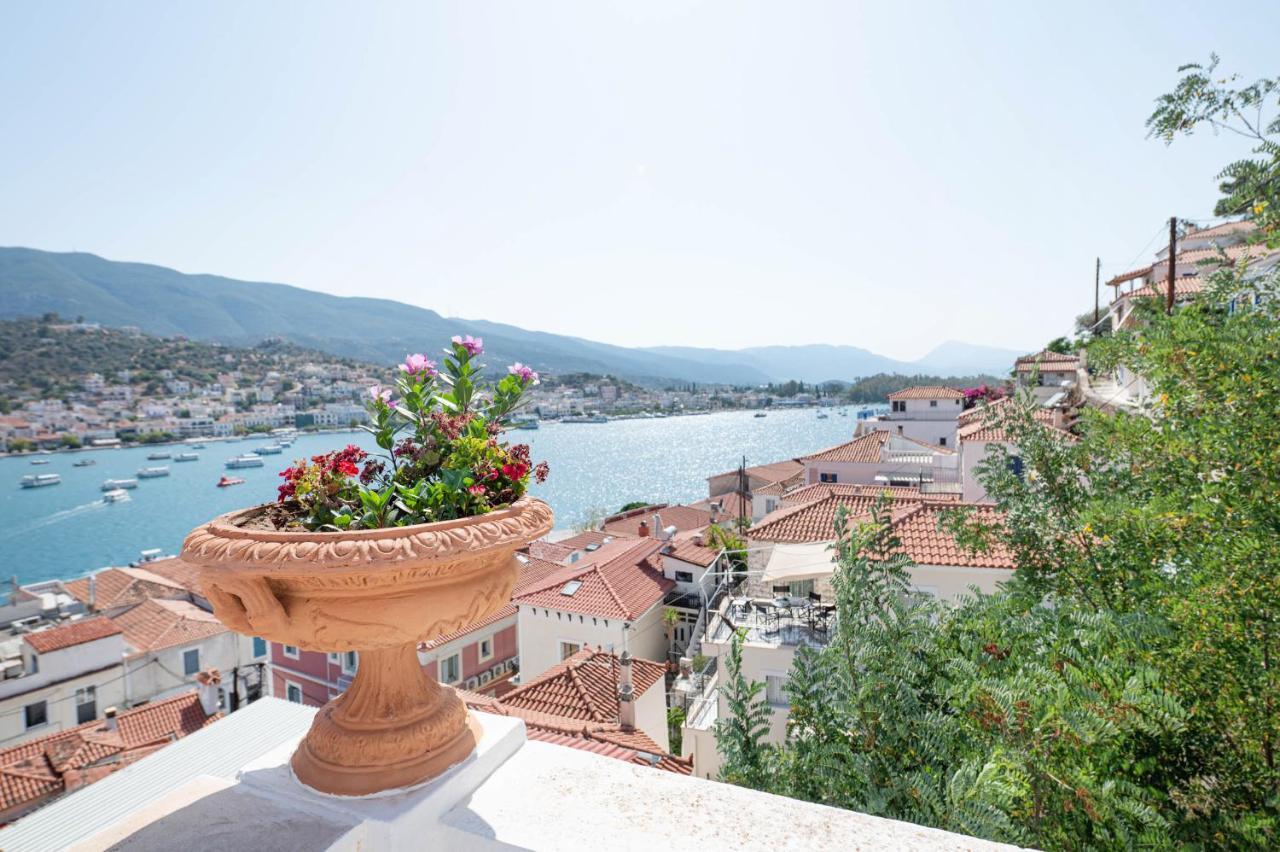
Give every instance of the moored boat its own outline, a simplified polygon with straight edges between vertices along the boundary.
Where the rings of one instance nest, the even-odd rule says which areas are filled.
[[[170,469],[166,466],[157,466],[155,467],[146,467],[140,468],[137,472],[138,478],[156,478],[170,476]]]
[[[280,444],[272,444],[263,446],[251,451],[257,455],[271,455],[280,454],[283,452],[283,448]]]
[[[21,488],[32,488],[56,485],[60,484],[61,480],[60,475],[55,473],[46,473],[48,474],[24,475],[20,481]]]
[[[75,461],[73,464],[74,467],[84,467],[91,466],[96,464],[96,460],[91,458],[86,458]]]
[[[238,477],[230,477],[223,475],[215,485],[220,488],[243,484],[245,479]]]
[[[161,460],[170,459],[171,455],[170,451],[156,451],[148,454],[147,459],[150,460]]]
[[[138,483],[137,479],[130,478],[126,479],[107,479],[102,483],[101,490],[105,492],[117,489],[134,489],[138,487]]]
[[[103,501],[107,503],[113,503],[127,501],[131,499],[130,495],[126,490],[117,488],[107,491],[103,495]]]
[[[259,467],[264,466],[264,460],[259,456],[252,454],[237,456],[225,462],[225,467],[231,469]]]
[[[173,460],[176,462],[193,462],[199,460],[199,454],[192,452],[184,452],[176,455]]]

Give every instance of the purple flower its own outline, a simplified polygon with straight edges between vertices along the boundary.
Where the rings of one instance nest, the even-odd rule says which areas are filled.
[[[400,370],[405,373],[412,375],[421,374],[423,378],[430,378],[436,375],[436,364],[420,353],[414,353],[406,356],[404,363],[400,365]]]
[[[452,343],[456,346],[461,346],[472,357],[479,355],[483,352],[483,339],[478,337],[473,338],[469,335],[465,336],[453,336]]]
[[[526,385],[532,384],[536,385],[539,381],[539,374],[530,367],[519,362],[516,362],[508,367],[509,374],[517,376]]]
[[[390,404],[392,393],[390,389],[383,388],[380,384],[375,384],[368,389],[371,398],[375,401],[379,401],[385,404]]]

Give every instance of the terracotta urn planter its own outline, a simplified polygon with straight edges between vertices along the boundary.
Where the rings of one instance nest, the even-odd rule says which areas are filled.
[[[461,698],[423,673],[416,656],[417,643],[464,628],[507,604],[519,569],[514,550],[552,530],[553,513],[544,502],[526,497],[504,510],[470,518],[406,527],[348,532],[299,532],[259,529],[252,523],[262,508],[230,513],[192,531],[185,541],[180,558],[201,568],[201,584],[219,619],[233,630],[316,652],[359,651],[358,671],[348,691],[324,704],[290,762],[300,782],[323,793],[357,796],[411,786],[431,779],[472,753],[478,732]]]

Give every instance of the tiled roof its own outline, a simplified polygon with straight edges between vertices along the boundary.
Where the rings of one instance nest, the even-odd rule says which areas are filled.
[[[721,552],[719,548],[707,546],[698,543],[700,536],[696,535],[677,536],[670,551],[664,549],[662,553],[685,562],[703,567],[712,566]]]
[[[653,538],[623,538],[614,540],[593,552],[585,553],[578,561],[551,573],[527,590],[515,595],[513,599],[519,604],[616,619],[634,619],[659,602],[675,584],[653,567],[650,559],[664,544]],[[568,588],[574,589],[570,595],[563,592]],[[577,580],[576,587],[566,585]]]
[[[1222,223],[1218,225],[1200,229],[1186,233],[1182,238],[1182,241],[1218,238],[1243,233],[1248,233],[1256,230],[1256,223],[1247,220]]]
[[[639,536],[641,521],[652,527],[654,514],[660,515],[662,527],[676,526],[678,531],[684,531],[702,528],[711,522],[711,510],[691,506],[656,504],[605,518],[602,529],[607,533]]]
[[[748,476],[764,480],[768,482],[778,482],[793,476],[803,471],[803,463],[798,459],[785,459],[780,461],[747,467],[745,471]],[[708,478],[716,478],[730,474],[736,474],[738,469],[734,469],[716,474]]]
[[[1114,286],[1143,277],[1151,273],[1153,267],[1150,265],[1142,268],[1129,271],[1116,276],[1110,279],[1105,283],[1110,286]]]
[[[1016,360],[1015,364],[1017,371],[1031,371],[1038,368],[1051,368],[1055,369],[1070,368],[1074,369],[1079,363],[1079,357],[1074,354],[1052,352],[1048,350],[1043,350],[1037,353],[1020,357]]]
[[[425,650],[446,644],[468,634],[482,631],[495,624],[517,614],[517,609],[514,603],[508,603],[486,617],[451,633],[440,636],[421,644],[420,647]],[[564,566],[552,561],[532,556],[522,564],[512,593],[513,598],[556,572],[563,570]]]
[[[133,605],[152,598],[181,598],[189,595],[190,587],[146,568],[108,568],[94,574],[94,610],[103,610]],[[84,604],[89,605],[89,577],[83,577],[64,583],[66,591]]]
[[[109,619],[104,617],[92,617],[73,621],[57,627],[25,634],[22,638],[38,653],[46,653],[94,641],[119,634],[123,631]]]
[[[459,690],[460,695],[472,710],[524,719],[528,739],[574,748],[633,763],[685,775],[692,774],[694,759],[678,757],[664,751],[645,733],[637,729],[625,732],[617,721],[603,722],[576,720],[507,705],[504,699],[498,699]]]
[[[146,563],[145,569],[131,569],[137,571],[144,571],[149,574],[158,576],[191,592],[199,594],[201,592],[199,583],[200,569],[178,557],[168,557]]]
[[[551,562],[559,562],[568,558],[575,548],[567,546],[561,542],[552,542],[545,539],[538,539],[528,544],[526,551],[529,555]]]
[[[187,601],[163,600],[147,600],[110,619],[124,632],[126,641],[136,655],[183,645],[228,632],[227,628],[212,614]]]
[[[570,719],[603,722],[617,722],[619,712],[618,690],[619,662],[618,655],[599,649],[584,648],[577,653],[502,697],[502,703],[509,706]],[[632,682],[637,698],[665,677],[666,666],[657,662],[632,658]]]
[[[0,752],[0,809],[7,810],[27,804],[33,806],[48,797],[64,792],[67,772],[75,772],[77,782],[97,780],[149,753],[158,747],[194,732],[220,718],[221,713],[206,717],[195,690],[119,713],[116,731],[107,730],[105,721],[95,721],[67,730],[31,740]]]
[[[1204,281],[1198,276],[1184,276],[1175,278],[1174,285],[1175,300],[1202,293],[1204,289]],[[1159,281],[1134,290],[1132,293],[1126,294],[1120,298],[1142,298],[1146,297],[1167,298],[1167,281]]]
[[[592,544],[602,545],[616,538],[611,534],[600,531],[589,530],[578,533],[571,537],[560,540],[556,543],[566,548],[571,552],[575,550],[580,550]]]
[[[955,399],[963,397],[963,392],[953,388],[940,386],[912,386],[888,395],[888,399],[893,400]]]
[[[1009,397],[993,403],[973,409],[974,416],[966,418],[957,428],[957,441],[977,443],[1003,442],[1007,440],[1006,432],[1001,424],[1000,408],[1008,404]],[[1051,410],[1038,407],[1033,411],[1032,416],[1035,421],[1053,430],[1055,434],[1071,437],[1067,430],[1054,426],[1054,414]]]
[[[793,505],[805,504],[832,495],[843,495],[873,497],[885,494],[893,498],[915,501],[940,501],[945,502],[958,500],[960,496],[953,493],[922,493],[920,488],[915,486],[895,486],[872,484],[833,483],[816,483],[794,489],[783,495],[785,501]]]
[[[944,512],[952,511],[957,507],[937,504],[924,504],[890,521],[893,533],[901,542],[898,551],[908,555],[916,565],[927,565],[1012,569],[1017,568],[1012,552],[999,543],[987,551],[978,553],[962,548],[951,533],[941,528]],[[992,506],[964,504],[969,513],[969,521],[993,525],[1000,524],[1002,516]]]
[[[828,541],[835,539],[834,523],[837,511],[842,507],[847,509],[851,523],[862,517],[867,516],[876,502],[876,497],[855,495],[833,494],[811,502],[779,510],[764,517],[759,524],[747,531],[747,537],[753,541],[764,541],[798,543]],[[913,501],[895,500],[890,512],[914,508],[921,504]]]
[[[953,454],[954,450],[905,436],[894,436],[886,430],[875,430],[852,440],[826,449],[805,457],[805,462],[864,463],[877,463],[881,461],[883,446],[892,439],[914,444],[927,451],[947,455]]]
[[[690,504],[689,507],[710,512],[710,503],[720,503],[719,519],[735,519],[741,517],[750,517],[752,513],[752,505],[750,500],[734,490]]]

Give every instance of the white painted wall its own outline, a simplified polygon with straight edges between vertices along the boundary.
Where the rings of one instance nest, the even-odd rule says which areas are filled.
[[[217,668],[222,675],[224,689],[230,690],[232,672],[236,667],[266,660],[252,657],[252,638],[231,632],[226,632],[194,642],[133,656],[127,661],[129,694],[128,699],[132,705],[164,697],[193,688],[195,684],[194,674],[186,676],[184,668],[184,652],[193,649],[199,649],[199,662],[197,671]]]
[[[623,620],[565,612],[522,604],[518,606],[518,637],[520,653],[520,683],[526,683],[560,662],[560,642],[565,641],[586,644],[620,653],[626,648],[633,656],[655,661],[667,660],[665,631],[661,622],[663,607],[659,601],[626,629]]]
[[[636,699],[636,727],[652,738],[665,753],[670,751],[669,735],[666,720],[667,706],[665,686],[666,682],[665,678],[660,678]]]
[[[104,669],[50,683],[23,692],[13,693],[0,701],[0,748],[7,748],[33,738],[73,728],[78,726],[76,696],[77,691],[92,686],[95,690],[94,718],[101,719],[106,708],[113,706],[123,710],[123,667],[118,656],[115,664]],[[40,701],[46,702],[47,723],[31,729],[26,728],[25,706]],[[5,682],[11,684],[26,678]]]

